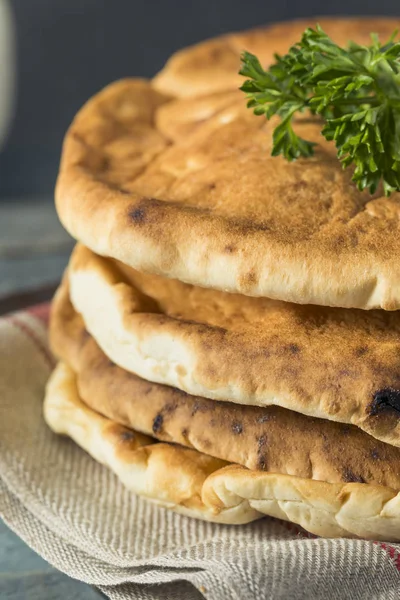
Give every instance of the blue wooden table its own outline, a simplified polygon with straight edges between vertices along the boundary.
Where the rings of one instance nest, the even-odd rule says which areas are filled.
[[[72,579],[56,570],[34,552],[0,521],[0,600],[99,600],[104,597],[100,592],[87,585]]]

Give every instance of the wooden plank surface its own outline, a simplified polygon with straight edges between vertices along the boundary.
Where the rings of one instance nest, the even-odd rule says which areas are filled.
[[[36,289],[43,286],[50,285],[59,280],[67,263],[70,252],[73,246],[73,241],[61,226],[56,215],[53,201],[51,197],[5,200],[0,198],[0,298],[19,292]]]
[[[66,266],[73,242],[63,230],[58,222],[51,198],[6,200],[0,199],[0,314],[13,311],[49,299]],[[0,521],[0,600],[98,600],[104,596],[92,587],[72,579],[56,570],[33,551]]]
[[[0,600],[57,600],[61,599],[76,600],[99,600],[103,596],[92,587],[72,579],[56,570],[30,549],[12,532],[0,520]]]
[[[30,306],[34,306],[51,300],[58,286],[58,282],[25,292],[15,293],[1,297],[0,295],[0,316],[12,312],[22,310]]]

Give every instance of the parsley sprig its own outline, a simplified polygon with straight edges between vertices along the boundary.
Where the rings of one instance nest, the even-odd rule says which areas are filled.
[[[243,52],[240,74],[248,78],[241,88],[247,94],[249,107],[253,108],[256,115],[265,115],[267,119],[277,114],[281,120],[273,132],[273,156],[282,155],[289,161],[313,155],[315,144],[298,136],[292,126],[294,115],[307,109],[323,118],[322,136],[335,143],[339,159],[344,167],[354,166],[353,180],[361,191],[367,187],[373,194],[382,180],[384,192],[387,196],[394,191],[400,191],[400,43],[394,41],[397,31],[384,46],[375,34],[371,34],[371,46],[361,46],[351,41],[346,49],[339,46],[318,26],[306,30],[300,42],[291,47],[286,56],[275,55],[275,63],[266,71],[261,65],[257,57],[248,52]]]

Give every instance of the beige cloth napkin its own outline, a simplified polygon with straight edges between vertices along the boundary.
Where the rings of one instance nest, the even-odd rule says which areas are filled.
[[[313,537],[293,525],[269,518],[244,526],[223,526],[192,520],[156,507],[126,491],[112,473],[89,457],[70,440],[58,437],[48,430],[42,419],[42,402],[45,384],[54,363],[47,344],[46,327],[48,307],[44,305],[0,319],[0,517],[30,546],[57,568],[73,577],[97,586],[110,598],[198,600],[203,597],[214,600],[309,599],[396,599],[400,597],[400,546],[356,540],[326,540]]]

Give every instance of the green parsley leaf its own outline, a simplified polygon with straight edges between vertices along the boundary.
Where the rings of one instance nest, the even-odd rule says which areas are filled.
[[[309,28],[305,31],[300,42],[291,47],[285,56],[275,55],[275,62],[265,71],[257,57],[248,52],[243,52],[240,74],[247,78],[241,88],[248,96],[248,105],[256,115],[264,115],[268,119],[277,114],[282,120],[274,130],[272,156],[282,155],[289,161],[313,155],[315,143],[298,137],[293,128],[293,117],[306,110],[321,117],[323,122],[322,135],[336,145],[338,157],[344,168],[353,165],[353,179],[359,190],[368,188],[373,194],[381,182],[386,196],[400,189],[400,43],[394,41],[398,32],[393,33],[387,44],[382,45],[376,34],[371,34],[371,45],[365,47],[350,41],[347,48],[341,48],[317,25],[315,29]]]

